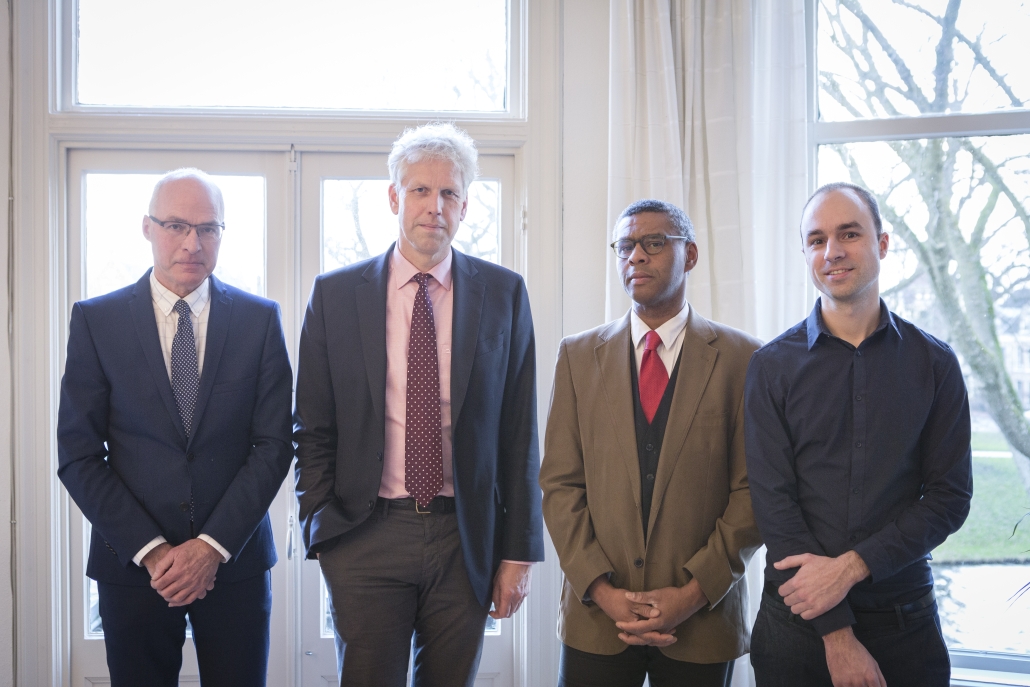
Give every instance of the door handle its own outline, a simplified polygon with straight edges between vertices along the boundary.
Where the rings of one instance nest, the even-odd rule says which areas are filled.
[[[293,552],[293,538],[294,536],[293,517],[292,514],[289,519],[287,538],[287,543],[286,552],[288,560],[292,560]]]

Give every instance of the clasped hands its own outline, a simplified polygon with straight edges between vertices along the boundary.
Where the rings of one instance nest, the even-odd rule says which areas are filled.
[[[151,585],[168,603],[170,607],[184,606],[204,597],[213,589],[218,566],[223,560],[221,554],[202,539],[191,539],[176,547],[166,542],[160,544],[149,552],[141,562],[151,575]]]
[[[613,620],[620,631],[619,639],[628,645],[664,647],[676,643],[675,628],[709,603],[696,579],[681,587],[667,587],[644,592],[633,592],[612,586],[605,574],[593,581],[588,591],[590,598]]]

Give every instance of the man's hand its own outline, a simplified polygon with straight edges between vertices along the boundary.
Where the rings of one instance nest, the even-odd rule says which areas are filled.
[[[207,592],[213,589],[218,566],[223,560],[221,554],[202,539],[190,539],[182,544],[172,548],[162,557],[153,570],[151,586],[161,594],[171,607],[188,605],[197,599],[205,598]]]
[[[516,612],[529,592],[532,566],[502,561],[494,579],[492,598],[494,609],[489,612],[490,617],[497,619],[509,618]]]
[[[627,598],[628,590],[614,587],[610,582],[606,574],[596,578],[587,590],[587,594],[607,616],[616,622],[628,622],[641,619],[631,610],[634,604]]]
[[[684,587],[667,587],[645,592],[626,592],[625,596],[632,603],[631,610],[640,619],[627,622],[623,621],[617,622],[616,626],[623,632],[618,637],[627,644],[634,645],[668,646],[676,641],[675,628],[709,603],[696,580],[692,580]]]
[[[834,687],[886,687],[886,683],[877,663],[862,644],[857,640],[850,626],[833,632],[823,637],[827,665]]]
[[[146,568],[152,579],[155,577],[155,569],[157,565],[173,547],[168,542],[163,542],[149,551],[141,561],[142,566]]]
[[[800,568],[793,578],[779,587],[778,591],[792,612],[806,620],[818,617],[840,603],[855,584],[869,576],[870,571],[859,555],[852,550],[836,558],[806,554],[789,556],[773,565],[778,570]]]

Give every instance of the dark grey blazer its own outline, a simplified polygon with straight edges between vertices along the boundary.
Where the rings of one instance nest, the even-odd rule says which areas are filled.
[[[542,520],[537,482],[539,466],[535,394],[535,353],[533,328],[527,292],[522,277],[500,266],[453,251],[453,327],[451,365],[452,437],[454,489],[463,553],[470,582],[481,604],[490,600],[492,578],[500,560],[539,561],[543,559]],[[382,477],[385,436],[386,336],[386,297],[392,247],[380,256],[319,276],[315,282],[301,333],[294,426],[298,460],[296,472],[301,524],[308,557],[314,558],[321,545],[361,524],[374,508]]]
[[[98,581],[122,585],[150,585],[149,573],[131,562],[142,547],[161,534],[174,546],[197,534],[207,533],[233,556],[218,569],[219,582],[241,580],[269,569],[277,560],[267,511],[289,469],[291,460],[290,425],[291,372],[277,304],[226,285],[211,276],[211,298],[204,363],[195,411],[192,437],[186,439],[160,346],[148,272],[135,284],[103,296],[76,303],[72,311],[66,368],[62,382],[57,434],[60,479],[93,527],[87,574]],[[191,495],[193,500],[195,532],[189,530]]]

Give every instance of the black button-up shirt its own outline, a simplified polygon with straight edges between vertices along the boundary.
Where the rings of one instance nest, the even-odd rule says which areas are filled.
[[[755,518],[768,549],[765,579],[782,585],[797,569],[778,571],[771,564],[791,555],[806,553],[835,557],[854,549],[869,568],[872,576],[856,585],[839,605],[811,621],[821,636],[856,622],[851,608],[878,608],[915,599],[933,586],[928,554],[961,526],[968,513],[972,489],[969,407],[959,363],[948,345],[888,311],[882,300],[878,329],[857,347],[830,334],[821,317],[821,302],[817,302],[809,317],[756,352],[749,365],[745,395],[745,435],[748,473]]]

